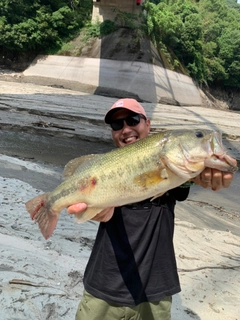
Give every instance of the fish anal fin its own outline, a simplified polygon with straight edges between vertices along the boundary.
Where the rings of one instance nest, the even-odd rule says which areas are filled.
[[[76,214],[75,213],[75,218],[77,223],[82,223],[88,220],[90,220],[105,208],[90,207],[86,207],[88,208],[84,211],[80,213]]]

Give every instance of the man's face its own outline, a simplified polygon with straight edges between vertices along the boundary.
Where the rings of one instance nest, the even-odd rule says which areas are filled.
[[[135,126],[128,126],[126,122],[124,120],[124,125],[122,129],[116,131],[112,130],[112,137],[114,142],[116,146],[121,147],[147,137],[150,131],[150,121],[149,119],[145,120],[146,119],[141,118],[139,123]],[[129,110],[125,109],[122,109],[113,114],[112,120],[115,120],[124,118],[135,114]]]

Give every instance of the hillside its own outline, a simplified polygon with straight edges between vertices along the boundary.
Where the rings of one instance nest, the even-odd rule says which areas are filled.
[[[119,29],[108,35],[101,38],[92,37],[85,41],[85,33],[81,34],[74,40],[69,42],[67,49],[60,50],[57,54],[65,55],[83,57],[98,58],[115,60],[122,61],[139,61],[149,63],[153,63],[160,66],[163,66],[163,60],[160,56],[156,49],[153,45],[149,40],[145,38],[141,38],[136,30],[125,28],[119,28]]]
[[[154,64],[169,69],[173,69],[164,55],[164,54],[157,50],[149,39],[140,37],[136,29],[134,30],[126,28],[121,28],[102,38],[91,37],[86,41],[84,32],[67,44],[67,49],[61,50],[56,54],[60,55],[108,59],[120,61],[137,61]],[[218,88],[202,87],[202,92],[203,106],[214,108],[225,109],[240,110],[240,95],[239,90],[235,89],[231,92]],[[81,86],[76,83],[70,83],[67,81],[59,81],[55,80],[54,86],[62,87],[77,90],[85,91],[90,93],[92,91],[86,86]],[[34,57],[29,57],[27,58],[23,56],[14,67],[16,71],[22,71],[26,69],[29,63],[31,63]],[[24,79],[22,76],[14,80],[21,82],[32,82],[38,84],[42,84],[42,79],[32,78]],[[51,79],[45,79],[43,84],[53,86]],[[180,64],[179,73],[188,74]],[[0,78],[7,80],[13,78],[5,75]]]
[[[84,40],[85,35],[81,34],[68,44],[68,49],[57,52],[61,55],[84,57],[107,59],[121,61],[139,61],[147,63],[151,63],[168,69],[172,69],[172,64],[170,64],[164,54],[161,50],[157,50],[149,39],[145,38],[141,38],[136,30],[125,28],[119,28],[118,30],[102,38],[91,38],[86,41]],[[203,94],[203,104],[208,107],[224,109],[240,110],[240,94],[239,90],[235,88],[231,92],[222,89],[222,88],[202,86]],[[187,72],[180,63],[176,71],[187,75]],[[176,58],[172,53],[172,60]]]

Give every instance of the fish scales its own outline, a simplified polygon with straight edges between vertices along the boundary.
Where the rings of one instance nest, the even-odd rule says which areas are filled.
[[[104,154],[84,156],[70,161],[66,166],[64,172],[66,179],[54,190],[28,201],[25,206],[32,218],[38,222],[41,231],[46,239],[50,237],[56,225],[59,213],[66,207],[79,202],[86,203],[88,207],[83,213],[77,216],[80,222],[90,219],[105,208],[136,202],[162,194],[196,176],[207,166],[224,171],[235,172],[237,168],[225,151],[222,144],[221,133],[207,130],[175,130],[152,135],[135,143],[116,149]]]

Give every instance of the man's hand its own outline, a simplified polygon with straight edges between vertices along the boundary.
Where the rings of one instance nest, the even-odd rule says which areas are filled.
[[[114,207],[111,207],[103,209],[100,213],[99,213],[90,220],[92,220],[100,222],[105,222],[109,221],[112,217],[114,211]],[[87,210],[87,204],[85,203],[77,203],[79,204],[75,204],[68,207],[67,212],[70,214],[77,214],[83,212],[86,208]]]
[[[219,170],[209,168],[205,168],[201,174],[193,179],[192,180],[196,185],[200,185],[204,188],[210,188],[215,191],[219,190],[223,188],[228,188],[230,185],[233,179],[234,175],[233,173],[219,171]],[[237,161],[234,159],[231,160],[237,164]]]

